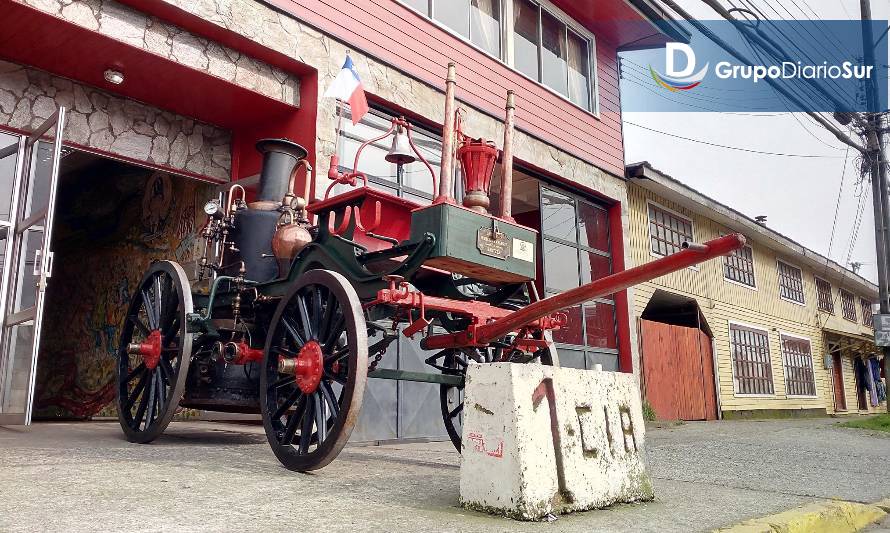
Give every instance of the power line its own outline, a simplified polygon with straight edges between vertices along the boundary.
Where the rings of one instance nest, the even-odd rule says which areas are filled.
[[[651,128],[625,120],[624,124],[634,126],[646,130],[668,136],[688,141],[715,147],[763,155],[804,158],[825,158],[834,159],[839,158],[842,156],[806,154],[794,154],[763,151],[708,142],[703,140],[686,137],[679,135],[658,130]]]

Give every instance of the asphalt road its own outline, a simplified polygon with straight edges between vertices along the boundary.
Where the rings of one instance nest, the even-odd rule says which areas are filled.
[[[615,531],[700,531],[779,511],[825,497],[867,502],[890,496],[890,487],[881,474],[890,446],[888,435],[838,428],[834,419],[690,423],[647,430],[648,462],[655,480],[656,502],[616,506],[610,509],[564,516],[552,523],[520,523],[463,510],[458,505],[459,458],[447,443],[348,447],[333,464],[316,474],[297,474],[281,468],[269,450],[260,427],[194,422],[174,422],[163,437],[151,445],[136,445],[125,442],[116,423],[44,423],[27,428],[0,428],[0,531],[246,531]]]

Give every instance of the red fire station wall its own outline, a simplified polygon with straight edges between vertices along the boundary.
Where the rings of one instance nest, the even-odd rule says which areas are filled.
[[[40,417],[70,416],[81,417],[93,415],[112,405],[115,395],[113,376],[119,330],[131,296],[152,259],[165,258],[184,263],[194,259],[200,209],[211,195],[212,186],[197,181],[105,160],[62,178],[53,243],[56,256],[53,276],[48,287],[44,328],[38,365],[35,412]]]

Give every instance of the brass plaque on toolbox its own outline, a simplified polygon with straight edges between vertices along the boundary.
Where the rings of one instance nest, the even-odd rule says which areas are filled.
[[[484,255],[497,258],[505,261],[510,255],[510,249],[509,240],[505,233],[496,230],[493,232],[491,227],[481,227],[477,233],[477,247],[480,253]]]

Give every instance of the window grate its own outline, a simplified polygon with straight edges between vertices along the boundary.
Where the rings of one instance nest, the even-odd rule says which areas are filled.
[[[834,303],[831,292],[831,286],[829,282],[820,278],[815,278],[815,283],[817,292],[818,304],[819,310],[834,314]]]
[[[798,268],[778,260],[778,269],[780,297],[799,303],[805,303],[802,275],[802,271]]]
[[[791,338],[793,337],[781,336],[785,376],[786,391],[788,395],[804,396],[812,396],[816,395],[811,349],[809,340]]]
[[[669,212],[653,204],[649,204],[649,215],[650,249],[656,255],[666,256],[680,251],[683,242],[694,242],[693,235],[692,221]]]
[[[851,292],[843,289],[839,291],[842,304],[843,318],[853,322],[858,322],[854,296]]]
[[[872,307],[872,303],[864,298],[860,298],[860,304],[862,316],[862,324],[869,327],[873,327]]]
[[[758,394],[773,395],[774,391],[768,335],[765,331],[734,325],[730,326],[735,391],[738,394]]]
[[[756,286],[754,269],[753,250],[749,245],[744,247],[724,257],[724,277],[729,280],[752,287]]]

